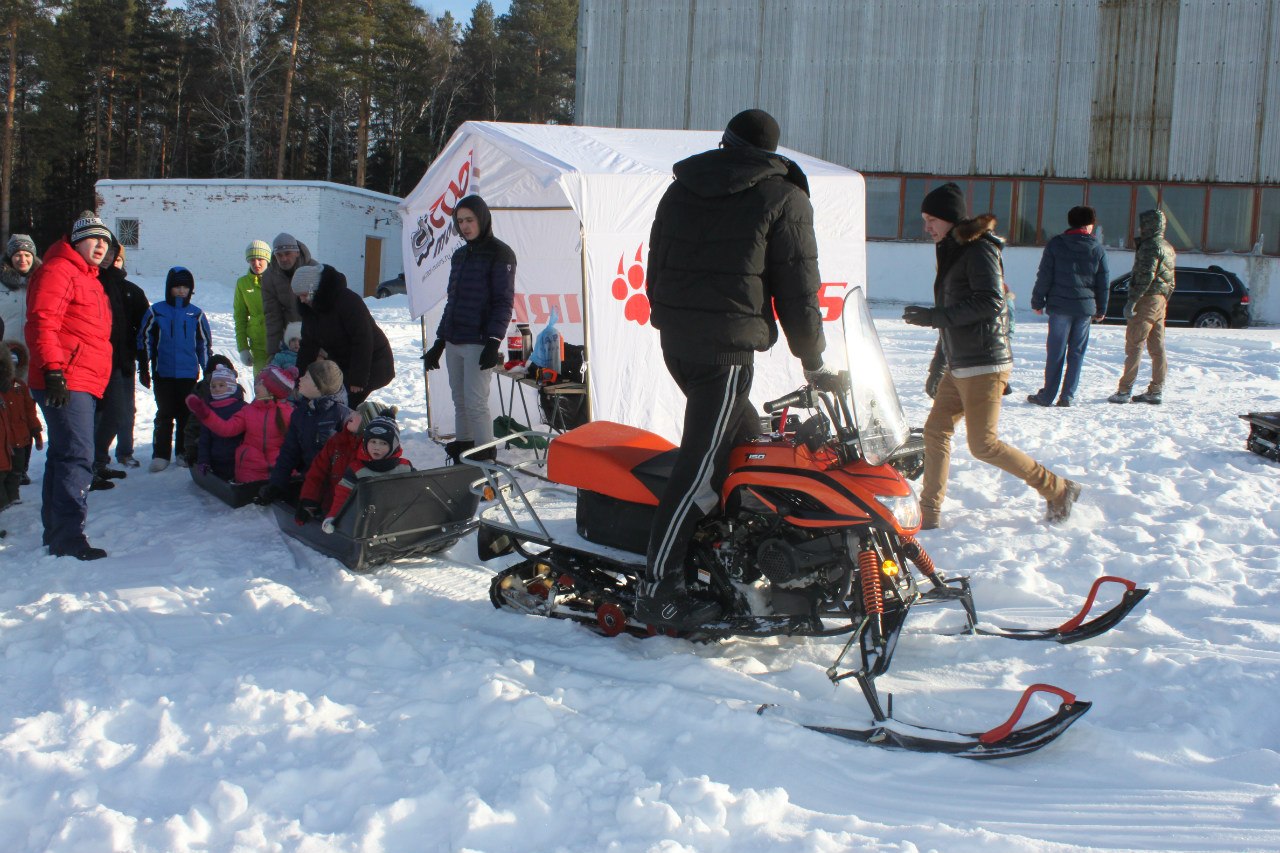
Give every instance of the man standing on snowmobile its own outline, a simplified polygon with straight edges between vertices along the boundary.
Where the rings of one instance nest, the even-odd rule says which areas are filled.
[[[946,490],[952,437],[959,420],[965,419],[969,448],[975,458],[1016,476],[1037,491],[1048,502],[1047,519],[1051,524],[1066,521],[1082,487],[1052,472],[1023,452],[1001,441],[996,433],[1000,409],[1013,364],[1009,340],[1009,316],[1003,291],[1002,241],[994,235],[995,217],[989,213],[968,219],[964,195],[956,183],[947,183],[927,193],[921,206],[924,229],[936,245],[937,269],[934,284],[935,307],[907,305],[902,316],[905,323],[939,329],[939,339],[924,390],[935,401],[924,425],[925,461],[920,501],[923,529],[938,528]]]
[[[760,109],[742,111],[728,123],[719,147],[674,164],[674,182],[661,199],[651,233],[646,286],[667,369],[687,399],[682,441],[655,518],[648,545],[646,581],[639,588],[634,616],[640,621],[684,631],[719,615],[719,604],[689,598],[685,593],[687,547],[700,519],[717,508],[732,446],[759,433],[759,418],[749,400],[755,351],[768,351],[777,340],[779,322],[810,383],[831,387],[836,374],[823,366],[825,344],[817,295],[820,286],[815,233],[806,177],[797,164],[776,153],[781,131],[775,119]]]

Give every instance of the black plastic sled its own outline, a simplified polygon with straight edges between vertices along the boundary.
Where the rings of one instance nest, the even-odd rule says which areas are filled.
[[[295,507],[285,502],[275,502],[272,507],[278,526],[283,533],[326,555],[336,558],[352,571],[365,572],[391,560],[443,551],[476,527],[474,516],[480,498],[471,489],[477,473],[469,466],[447,466],[428,470],[400,473],[360,481],[335,520],[335,531],[329,535],[323,531],[319,519],[300,526],[294,520]]]
[[[1272,461],[1280,462],[1280,412],[1257,412],[1238,416],[1250,424],[1250,432],[1245,444],[1248,450]]]
[[[193,482],[198,486],[232,508],[238,508],[248,505],[254,501],[265,481],[258,481],[246,483],[230,482],[219,477],[211,471],[203,473],[194,464],[189,470]]]

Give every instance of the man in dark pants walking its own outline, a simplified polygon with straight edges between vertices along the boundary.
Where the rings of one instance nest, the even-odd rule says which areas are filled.
[[[719,147],[674,164],[675,180],[659,204],[651,234],[647,277],[653,324],[660,332],[665,365],[687,399],[681,445],[658,509],[648,545],[646,582],[639,589],[634,617],[647,623],[684,630],[718,616],[719,604],[690,598],[685,592],[687,546],[701,519],[717,507],[731,449],[737,442],[758,433],[758,417],[749,400],[755,351],[767,351],[777,341],[779,321],[793,354],[802,360],[807,382],[830,387],[836,375],[824,367],[821,355],[825,347],[817,296],[820,285],[815,232],[806,176],[797,165],[776,152],[781,129],[770,114],[753,108],[730,120]]]

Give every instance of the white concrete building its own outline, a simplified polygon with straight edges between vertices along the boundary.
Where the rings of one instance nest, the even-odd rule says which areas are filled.
[[[395,277],[403,270],[400,247],[401,222],[397,197],[324,181],[226,180],[173,179],[169,180],[100,180],[95,187],[101,200],[98,213],[126,247],[128,267],[132,276],[162,277],[171,265],[190,268],[198,282],[214,281],[230,285],[248,270],[243,255],[249,242],[257,238],[270,243],[279,232],[288,232],[307,245],[316,259],[345,273],[350,289],[372,296],[378,282]]]

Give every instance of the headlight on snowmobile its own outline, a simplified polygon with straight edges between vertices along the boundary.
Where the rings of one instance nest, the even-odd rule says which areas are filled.
[[[899,528],[904,529],[910,529],[920,526],[921,516],[918,500],[913,492],[904,496],[877,496],[876,500],[890,512]]]

